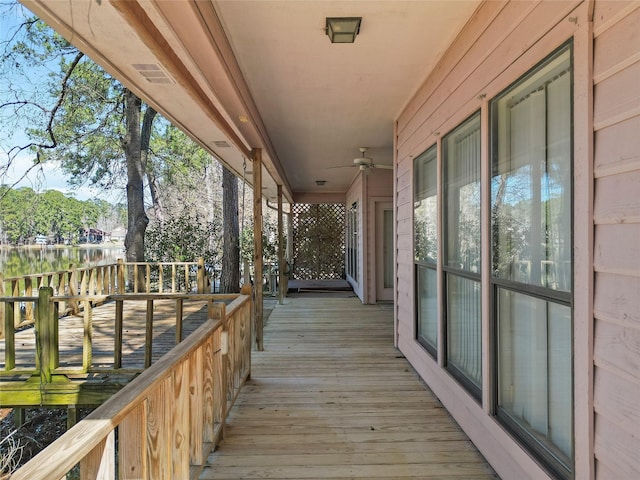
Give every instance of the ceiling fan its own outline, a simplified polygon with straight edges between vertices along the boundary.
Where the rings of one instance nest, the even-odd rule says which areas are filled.
[[[373,159],[365,156],[365,152],[367,151],[367,147],[359,147],[360,153],[361,151],[361,156],[353,159],[353,165],[349,165],[340,167],[333,167],[335,168],[356,167],[362,171],[366,171],[370,169],[387,169],[392,170],[394,165],[382,164],[374,163]]]

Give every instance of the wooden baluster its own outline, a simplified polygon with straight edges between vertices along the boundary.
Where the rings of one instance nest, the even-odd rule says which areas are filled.
[[[133,265],[134,271],[134,293],[138,293],[139,292],[138,288],[139,290],[138,279],[139,281],[138,274],[138,265],[137,263]]]
[[[244,284],[241,289],[241,294],[249,296],[248,302],[245,303],[244,309],[243,320],[245,336],[244,341],[244,354],[246,361],[245,365],[248,373],[248,378],[250,378],[251,372],[251,346],[253,337],[252,333],[253,321],[253,313],[254,311],[253,307],[252,286],[249,284]]]
[[[0,337],[4,337],[6,331],[5,316],[6,310],[5,305],[1,304],[0,307]],[[0,274],[0,297],[5,297],[5,286],[4,277],[1,271]]]
[[[123,300],[116,300],[116,304],[115,321],[114,344],[114,369],[122,368],[123,325]]]
[[[146,288],[146,293],[151,293],[151,275],[150,264],[148,263],[147,262],[145,271],[146,273],[146,284],[145,282]]]
[[[117,262],[117,291],[120,295],[125,293],[125,267],[124,263],[122,259],[118,259]]]
[[[169,404],[165,411],[169,414],[168,423],[173,428],[169,436],[170,440],[172,473],[172,478],[177,479],[189,479],[189,459],[190,455],[189,412],[190,399],[189,392],[189,361],[184,361],[175,366],[170,378],[172,389],[168,391],[168,395],[167,399]]]
[[[173,264],[172,265],[172,287],[171,292],[174,293],[176,292],[176,275],[177,277],[176,267],[175,263]]]
[[[111,431],[97,446],[92,449],[90,453],[81,460],[80,465],[80,476],[81,480],[111,480],[115,478],[115,432]]]
[[[148,368],[152,362],[152,353],[153,331],[153,300],[148,300],[146,310],[146,317],[145,340],[145,359],[144,368]]]
[[[227,408],[227,398],[228,394],[225,363],[225,356],[222,355],[221,348],[222,326],[214,334],[214,344],[213,349],[214,353],[213,362],[213,388],[213,405],[214,425],[216,425],[219,433],[217,440],[219,441],[223,439],[225,435],[225,428]]]
[[[190,271],[190,265],[187,263],[184,264],[185,284],[185,288],[184,292],[187,293],[191,292],[190,291],[190,274],[189,269]]]
[[[164,289],[163,280],[163,266],[160,262],[160,264],[158,264],[158,291],[159,293],[163,293]]]
[[[17,328],[22,324],[22,318],[20,306],[18,303],[18,308],[14,308],[14,314],[13,319],[14,323],[14,327]],[[11,284],[12,286],[12,292],[11,296],[17,297],[20,296],[19,280],[12,280]]]
[[[83,372],[87,372],[90,368],[92,361],[92,309],[91,302],[85,299],[84,304],[84,324],[83,347]]]
[[[203,364],[201,386],[202,384],[202,398],[204,410],[203,411],[202,438],[204,442],[215,443],[216,423],[217,415],[215,387],[216,375],[216,371],[214,365],[214,357],[219,354],[214,347],[214,336],[211,336],[203,345]]]
[[[80,269],[80,285],[79,294],[82,295],[88,295],[88,290],[87,292],[88,287],[87,282],[89,281],[87,269],[82,268],[84,269]]]
[[[30,323],[34,321],[33,302],[25,302],[25,316],[24,320],[26,323]],[[33,297],[33,283],[31,277],[24,277],[24,295],[29,297]]]
[[[50,352],[49,364],[52,371],[59,367],[59,306],[58,302],[53,302],[51,305],[51,314],[49,318]]]
[[[109,266],[109,294],[114,294],[117,292],[116,287],[117,270],[117,266],[113,264]]]
[[[183,299],[176,299],[176,333],[175,331],[176,345],[182,341],[183,325]]]
[[[148,415],[146,407],[146,402],[141,402],[138,406],[131,411],[120,424],[118,428],[119,432],[118,440],[119,444],[119,478],[122,480],[136,480],[150,478],[148,474],[147,459],[147,441],[146,428]]]
[[[69,272],[69,278],[68,282],[69,294],[70,296],[74,296],[78,295],[77,287],[78,287],[77,271],[74,265],[70,265]],[[79,309],[79,305],[77,301],[69,301],[71,310],[74,315],[78,313]]]
[[[36,351],[36,358],[42,384],[43,383],[51,383],[51,377],[51,333],[49,330],[51,325],[50,316],[52,315],[52,311],[50,302],[53,292],[51,287],[43,287],[39,292],[35,323]]]
[[[206,376],[203,376],[204,364],[203,354],[207,349],[205,344],[196,350],[189,358],[189,402],[188,409],[190,413],[189,436],[190,436],[189,447],[189,456],[190,464],[195,465],[201,465],[205,462],[203,445],[204,441],[205,417],[204,411],[206,410],[204,395],[204,387]]]
[[[171,449],[169,445],[169,441],[170,433],[168,429],[170,425],[170,412],[167,412],[166,398],[170,391],[170,378],[167,377],[165,381],[159,382],[156,388],[151,392],[147,398],[147,408],[148,410],[146,431],[147,439],[147,452],[148,478],[153,479],[171,479]]]
[[[201,294],[205,292],[205,273],[206,273],[205,269],[204,258],[200,257],[197,264],[197,293]]]
[[[15,368],[15,328],[13,320],[14,316],[15,302],[7,302],[2,305],[2,309],[5,314],[3,321],[4,321],[4,325],[5,357],[5,370],[8,371]]]
[[[96,294],[100,295],[104,295],[105,294],[104,287],[104,275],[105,267],[101,266],[97,266],[99,267],[96,267],[97,271],[97,281]]]

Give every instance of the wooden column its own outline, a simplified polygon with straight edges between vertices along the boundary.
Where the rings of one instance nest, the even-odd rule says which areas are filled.
[[[253,169],[253,188],[254,192],[253,196],[254,208],[254,268],[255,302],[255,334],[256,348],[259,352],[264,350],[263,341],[263,290],[262,285],[263,263],[262,224],[262,150],[258,148],[252,149]]]
[[[285,275],[286,267],[284,243],[284,237],[283,206],[283,202],[282,185],[277,185],[278,218],[278,271],[279,275],[278,284],[278,294],[279,304],[283,304],[286,293],[285,289],[286,285]]]

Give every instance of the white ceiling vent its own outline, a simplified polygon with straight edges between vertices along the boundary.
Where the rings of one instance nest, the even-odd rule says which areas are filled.
[[[221,148],[229,148],[230,146],[230,144],[228,142],[224,141],[213,141],[213,143],[216,147]]]
[[[175,82],[158,64],[134,64],[132,65],[148,82],[156,84],[174,84]]]

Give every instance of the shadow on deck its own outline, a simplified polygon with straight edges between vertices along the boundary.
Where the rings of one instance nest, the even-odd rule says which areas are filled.
[[[253,352],[251,378],[243,388],[228,418],[224,439],[202,468],[192,467],[192,476],[200,479],[277,478],[283,479],[402,478],[443,478],[486,479],[498,477],[433,394],[425,386],[405,359],[393,346],[393,305],[362,305],[358,299],[337,294],[333,297],[308,294],[286,299],[285,305],[277,305],[270,314],[264,333],[265,352]]]

